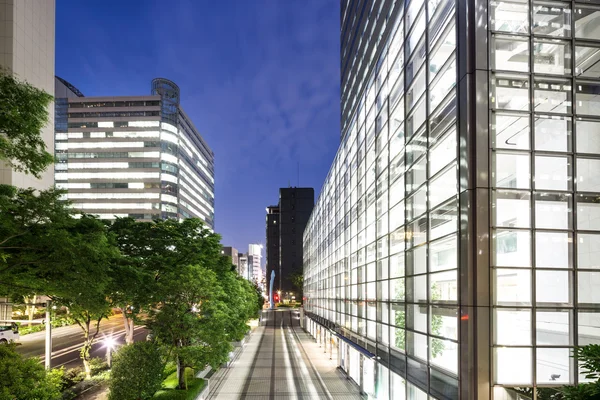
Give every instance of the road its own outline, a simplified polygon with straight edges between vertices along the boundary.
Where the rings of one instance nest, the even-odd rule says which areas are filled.
[[[80,358],[80,350],[84,341],[83,330],[77,325],[53,329],[52,335],[53,341],[52,358],[51,367],[65,366],[67,368],[77,367],[82,365]],[[106,353],[106,349],[101,340],[106,337],[111,336],[115,339],[117,346],[124,345],[124,329],[122,316],[118,315],[102,321],[98,338],[91,351],[92,357],[105,357]],[[19,353],[27,357],[40,357],[43,363],[45,359],[45,332],[32,333],[21,337],[17,349]],[[134,330],[134,341],[144,340],[147,334],[147,330],[143,327],[137,325]]]
[[[258,327],[252,334],[248,342],[229,368],[222,368],[211,378],[209,400],[255,399],[285,399],[296,400],[325,399],[329,400],[346,399],[358,400],[363,399],[357,386],[349,381],[336,367],[336,362],[329,357],[310,336],[300,328],[298,311],[293,310],[270,310],[262,313],[265,326]]]

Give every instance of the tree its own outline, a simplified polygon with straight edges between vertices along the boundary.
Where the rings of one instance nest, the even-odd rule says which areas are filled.
[[[0,70],[0,160],[6,161],[16,170],[31,174],[38,178],[43,171],[53,162],[54,158],[47,150],[41,135],[41,130],[48,122],[49,115],[48,108],[53,98],[50,94],[27,83],[19,80],[6,71]]]
[[[114,357],[109,386],[110,389],[109,400],[128,400],[149,399],[160,389],[163,378],[164,363],[161,358],[159,350],[155,343],[149,342],[138,342],[128,346],[122,347]]]
[[[205,228],[199,219],[187,219],[181,222],[173,220],[156,220],[150,223],[136,221],[131,218],[117,218],[109,228],[109,232],[114,234],[116,242],[123,257],[120,262],[119,274],[113,281],[110,295],[113,306],[121,309],[126,333],[126,342],[130,344],[133,340],[133,330],[134,322],[141,321],[140,314],[147,311],[161,301],[157,294],[157,289],[162,283],[164,274],[183,266],[203,263],[208,256],[206,249],[209,242],[214,244],[219,242],[219,235],[212,234]],[[214,260],[216,255],[212,252],[210,256]]]
[[[59,388],[59,382],[51,376],[47,374],[42,364],[36,358],[24,358],[15,351],[15,345],[1,345],[0,348],[0,384],[0,400],[56,400],[62,398]]]
[[[215,367],[226,360],[231,347],[225,330],[229,316],[227,306],[218,299],[224,295],[214,272],[200,265],[187,265],[163,274],[161,286],[159,292],[162,300],[156,309],[151,309],[147,325],[152,331],[155,339],[160,345],[164,346],[177,365],[178,380],[180,389],[185,389],[184,372],[186,367],[201,369],[208,365]]]
[[[107,233],[106,227],[100,220],[85,214],[74,219],[74,211],[69,209],[68,204],[60,199],[61,191],[49,190],[36,193],[31,189],[19,189],[5,185],[0,187],[0,250],[2,257],[0,261],[0,287],[15,296],[47,295],[59,304],[68,307],[72,317],[83,330],[85,338],[82,355],[86,372],[90,377],[89,352],[99,332],[100,321],[108,314],[110,304],[107,299],[108,288],[112,278],[118,271],[118,250],[112,236]]]

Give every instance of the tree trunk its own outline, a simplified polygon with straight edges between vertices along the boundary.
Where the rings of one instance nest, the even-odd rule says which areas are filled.
[[[28,316],[28,321],[29,319],[28,326],[31,327],[32,325],[32,321],[34,317],[34,315],[37,310],[34,304],[37,300],[37,296],[35,294],[32,299],[27,296],[24,296],[24,300],[26,304],[26,312]]]
[[[178,355],[176,360],[177,366],[178,387],[178,389],[184,390],[186,389],[185,378],[185,367],[180,357]]]
[[[133,335],[134,333],[134,322],[133,318],[130,318],[129,321],[129,325],[130,325],[127,338],[126,339],[126,343],[128,344],[132,344],[134,341]]]

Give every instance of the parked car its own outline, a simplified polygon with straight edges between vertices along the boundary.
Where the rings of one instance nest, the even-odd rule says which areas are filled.
[[[10,324],[4,323],[0,323],[0,344],[6,344],[10,342],[15,342],[19,340],[19,334],[18,325],[14,322]]]

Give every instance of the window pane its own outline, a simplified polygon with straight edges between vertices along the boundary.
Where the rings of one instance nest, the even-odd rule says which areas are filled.
[[[600,192],[600,159],[593,159],[581,158],[577,157],[577,191],[592,192]]]
[[[528,150],[530,147],[529,143],[530,123],[530,119],[529,115],[525,116],[521,114],[512,114],[492,113],[492,140],[494,141],[493,145],[495,148]]]
[[[554,151],[566,152],[571,151],[571,139],[572,125],[570,117],[556,116],[546,116],[540,115],[535,117],[535,150]]]
[[[566,194],[548,193],[535,193],[535,224],[536,228],[555,229],[569,229],[571,225],[571,204],[570,206],[571,199],[570,195]]]
[[[430,361],[432,365],[435,365],[453,373],[457,373],[458,365],[458,344],[452,341],[440,339],[434,337],[430,337]],[[444,383],[443,390],[448,392],[449,388]],[[437,320],[433,319],[432,324]],[[432,384],[433,386],[433,379]]]
[[[415,75],[419,70],[424,63],[427,54],[425,44],[425,38],[422,38],[419,44],[417,49],[405,67],[405,84],[407,87],[413,82]],[[424,73],[421,78],[424,79]],[[425,69],[421,70],[424,71]]]
[[[426,333],[427,331],[428,322],[427,307],[417,304],[406,304],[406,327],[412,329],[416,330],[420,332]]]
[[[492,89],[491,93],[492,97],[492,104],[495,109],[514,110],[530,110],[529,93],[529,82],[528,77],[516,75],[495,75],[492,79]]]
[[[430,55],[429,68],[429,79],[430,83],[440,70],[446,63],[446,62],[453,53],[456,46],[456,34],[454,25],[447,28],[442,39],[438,43]]]
[[[423,213],[427,210],[427,191],[425,186],[420,189],[416,191],[414,195],[407,199],[406,204],[407,219],[411,219]]]
[[[456,302],[457,300],[457,269],[448,271],[430,274],[430,291],[431,301]]]
[[[530,156],[526,153],[504,153],[496,152],[494,157],[495,165],[493,177],[495,177],[494,185],[497,187],[506,188],[530,188]]]
[[[570,113],[572,104],[571,83],[567,80],[545,78],[543,79],[536,79],[534,82],[534,95],[535,111],[541,112],[564,113]]]
[[[565,191],[570,189],[571,185],[571,159],[567,157],[535,156],[535,178],[534,180],[536,189],[559,190]]]
[[[543,35],[561,37],[571,37],[571,14],[570,5],[568,4],[553,2],[534,2],[533,13],[533,33],[536,35]]]
[[[412,165],[407,171],[405,176],[406,192],[411,193],[425,182],[427,177],[426,176],[426,157],[422,157],[421,160]]]
[[[544,41],[540,40],[536,40],[534,43],[534,73],[563,75],[571,73],[571,46],[569,42],[557,40],[548,40]]]
[[[531,305],[531,271],[527,269],[501,269],[499,268],[495,270],[495,290],[494,292],[496,305],[515,306],[526,306]]]
[[[592,230],[596,231],[600,230],[600,197],[591,195],[577,195],[577,229],[582,230]]]
[[[494,344],[501,345],[531,345],[532,336],[531,329],[531,310],[527,309],[513,309],[495,308],[494,331]]]
[[[495,230],[493,237],[493,247],[494,266],[505,267],[531,267],[531,235],[529,231]]]
[[[570,291],[569,289],[571,281],[571,271],[545,270],[537,270],[535,275],[536,277],[536,302],[540,305],[545,305],[539,303],[547,303],[565,305],[570,304]]]
[[[530,194],[527,192],[505,191],[494,191],[495,200],[493,206],[495,208],[494,221],[495,226],[502,227],[513,227],[526,228],[530,227]]]
[[[578,269],[600,269],[600,235],[594,234],[578,233],[577,236],[578,242],[577,251]]]
[[[506,1],[490,1],[491,11],[491,29],[495,31],[499,31],[515,33],[529,33],[529,8],[527,2],[523,1],[514,1],[510,2]]]
[[[456,129],[451,129],[444,137],[439,140],[437,144],[429,151],[429,162],[430,176],[434,175],[456,158],[457,148]]]
[[[457,231],[458,225],[458,206],[456,201],[452,201],[447,203],[432,211],[430,215],[430,220],[429,241],[434,240],[438,238]]]
[[[430,101],[430,113],[435,111],[435,110],[441,102],[456,85],[456,64],[453,59],[448,66],[444,68],[444,70],[440,72],[440,75],[436,82],[434,82],[430,89],[429,97]]]
[[[427,260],[426,262],[427,245],[418,247],[406,252],[406,275],[412,275],[427,273]],[[426,281],[419,281],[418,287],[420,288],[418,292],[410,292],[417,297],[411,298],[406,297],[410,301],[423,300],[427,300],[426,287],[427,286]],[[418,279],[425,278],[424,274]],[[407,292],[409,286],[407,280]],[[423,291],[420,291],[421,287]]]
[[[575,51],[575,76],[595,78],[600,78],[600,47],[576,46]]]
[[[580,115],[593,115],[600,116],[600,84],[578,81],[576,85],[576,113]]]
[[[597,29],[600,24],[600,10],[592,8],[577,6],[574,11],[575,19],[575,38],[598,40],[598,33]]]
[[[527,38],[522,38],[515,36],[504,36],[497,35],[492,36],[491,51],[491,65],[492,69],[498,70],[522,72],[529,72],[529,42]]]
[[[538,311],[536,314],[536,339],[537,345],[549,345],[556,346],[563,345],[567,346],[572,344],[570,336],[571,315],[571,311],[567,310],[563,310],[553,311]]]
[[[589,344],[600,344],[600,311],[580,311],[578,314],[578,345],[582,346]]]
[[[569,233],[565,232],[547,232],[537,231],[535,235],[536,249],[536,267],[541,268],[572,268],[572,263],[571,259],[572,249],[571,247],[572,239]]]
[[[433,208],[442,202],[456,195],[457,193],[457,170],[455,166],[451,166],[450,168],[431,181],[429,185],[430,197],[429,196],[430,204],[430,208]]]
[[[406,112],[409,113],[412,109],[417,101],[420,99],[424,92],[426,87],[425,75],[425,68],[423,68],[418,74],[414,81],[413,85],[406,91]]]
[[[576,152],[581,153],[600,154],[600,121],[586,120],[578,119],[576,122],[577,135],[576,133]]]
[[[600,283],[600,272],[578,272],[578,304],[590,304],[597,305],[600,301],[600,291],[598,290]]]
[[[456,340],[458,339],[458,312],[456,307],[440,306],[431,306],[429,315],[430,321],[431,333],[446,338]]]
[[[538,383],[555,384],[572,382],[571,376],[572,376],[571,368],[572,360],[570,356],[572,350],[568,348],[537,348],[537,355],[536,366],[537,376],[536,378]]]
[[[429,270],[431,272],[457,268],[457,239],[456,235],[451,235],[453,236],[437,241],[430,243]]]
[[[521,384],[528,385],[532,385],[532,350],[529,348],[495,348],[494,356],[495,364],[495,383],[500,384],[507,384],[516,385]],[[516,364],[515,360],[520,360]]]

